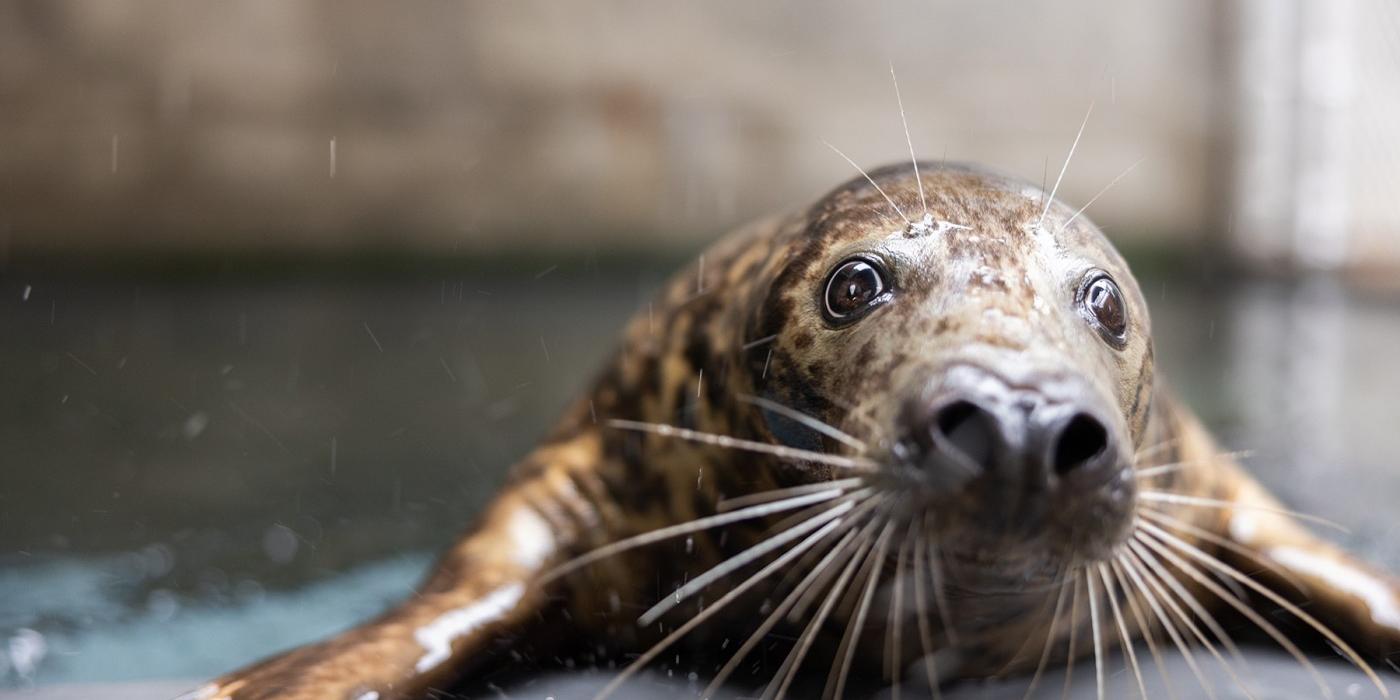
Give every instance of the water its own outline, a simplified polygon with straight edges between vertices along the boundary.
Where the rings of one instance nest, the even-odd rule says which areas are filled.
[[[302,276],[206,282],[8,272],[0,283],[0,686],[204,677],[368,617],[410,590],[437,550],[451,541],[491,493],[509,464],[528,449],[602,361],[627,316],[642,308],[664,269],[565,263],[514,272],[477,269],[364,279]],[[1400,306],[1350,296],[1328,283],[1208,285],[1188,276],[1144,279],[1159,338],[1158,356],[1177,388],[1231,448],[1254,450],[1253,470],[1293,506],[1346,523],[1352,534],[1327,536],[1400,570],[1400,546],[1390,509],[1400,488],[1394,403],[1400,392],[1393,349],[1400,346]]]

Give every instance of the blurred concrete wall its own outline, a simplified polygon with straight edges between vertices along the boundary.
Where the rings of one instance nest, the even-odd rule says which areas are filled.
[[[1389,286],[1400,288],[1400,4],[1392,0],[1352,0],[1358,3],[1354,17],[1355,39],[1348,43],[1352,74],[1348,76],[1351,100],[1343,128],[1352,132],[1346,145],[1350,178],[1347,185],[1352,201],[1347,221],[1349,230],[1346,258],[1358,273],[1382,277]]]
[[[1097,105],[1061,193],[1083,203],[1136,161],[1144,161],[1088,212],[1119,238],[1154,236],[1192,245],[1225,220],[1228,67],[1219,3],[1119,0],[784,2],[642,0],[390,3],[336,0],[0,0],[0,248],[17,257],[34,250],[94,252],[155,249],[278,250],[402,247],[431,251],[471,251],[512,246],[690,246],[745,218],[803,202],[854,173],[819,141],[825,138],[868,166],[907,157],[887,64],[898,69],[915,145],[923,157],[981,161],[1031,180],[1053,179],[1089,104]]]
[[[1231,99],[1235,125],[1233,182],[1229,222],[1233,248],[1238,254],[1263,266],[1311,269],[1345,269],[1358,278],[1393,288],[1400,287],[1400,118],[1400,4],[1392,0],[1241,0],[1230,4],[1234,12],[1231,48],[1236,58]]]

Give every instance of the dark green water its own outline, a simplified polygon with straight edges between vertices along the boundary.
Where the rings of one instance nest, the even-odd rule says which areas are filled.
[[[605,356],[625,319],[641,307],[665,269],[607,270],[568,261],[518,273],[465,272],[354,279],[304,278],[164,283],[132,277],[9,273],[0,274],[0,685],[203,677],[364,618],[409,591],[436,549],[448,543],[491,493],[506,467],[529,448]],[[1231,448],[1254,450],[1253,469],[1292,505],[1348,524],[1347,546],[1400,569],[1395,499],[1400,493],[1399,451],[1400,307],[1352,297],[1324,282],[1207,288],[1183,276],[1144,280],[1158,332],[1158,355],[1179,390]]]

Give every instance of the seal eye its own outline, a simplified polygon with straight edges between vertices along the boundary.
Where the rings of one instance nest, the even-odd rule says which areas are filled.
[[[841,324],[853,322],[890,298],[890,294],[883,270],[871,261],[861,258],[853,258],[840,263],[829,275],[824,296],[824,312],[830,322]]]
[[[1113,346],[1120,347],[1126,342],[1127,324],[1127,314],[1126,303],[1119,287],[1107,274],[1100,271],[1090,275],[1081,289],[1079,296],[1079,303],[1082,313],[1088,322]]]

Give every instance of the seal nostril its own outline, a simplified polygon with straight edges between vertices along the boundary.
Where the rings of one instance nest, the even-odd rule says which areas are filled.
[[[993,454],[996,427],[985,410],[973,403],[965,400],[957,400],[947,405],[938,412],[935,425],[937,429],[951,446],[975,464],[984,466],[990,463]]]
[[[1053,467],[1056,473],[1062,475],[1088,464],[1104,452],[1108,446],[1108,432],[1100,421],[1085,413],[1078,413],[1067,423],[1059,436],[1055,446]]]
[[[938,413],[937,422],[939,431],[946,435],[950,434],[960,427],[975,415],[979,410],[977,406],[965,400],[958,400],[945,407]]]

